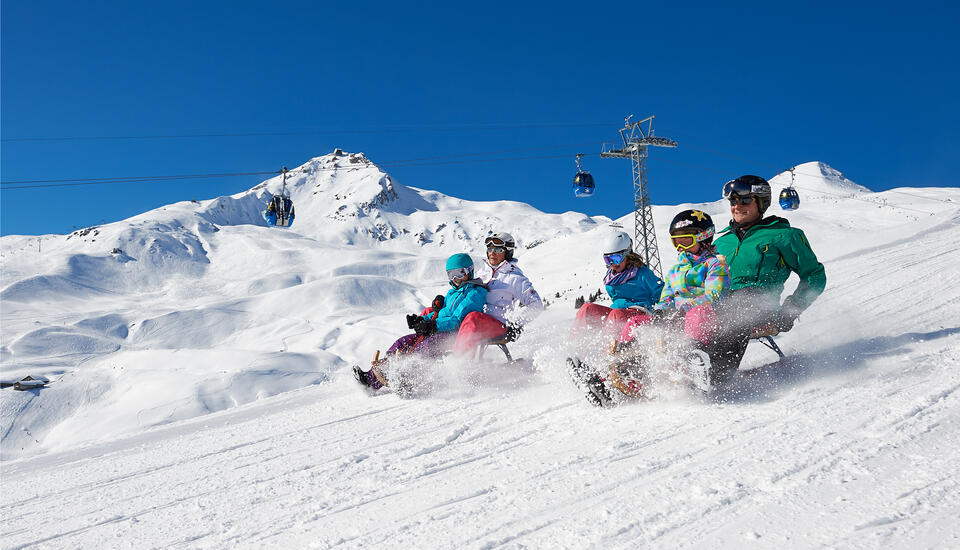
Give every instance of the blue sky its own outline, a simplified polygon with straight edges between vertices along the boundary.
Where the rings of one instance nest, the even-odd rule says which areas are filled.
[[[625,115],[656,115],[655,133],[681,142],[677,150],[654,149],[647,168],[655,205],[717,199],[722,183],[746,172],[768,177],[807,160],[821,160],[875,191],[901,186],[956,186],[960,79],[954,66],[960,47],[955,29],[959,8],[949,2],[894,4],[863,9],[860,3],[472,3],[469,7],[398,2],[2,2],[0,19],[0,173],[5,189],[12,181],[248,172],[290,168],[339,147],[364,152],[376,163],[516,150],[486,157],[439,159],[432,164],[387,169],[399,182],[474,200],[523,200],[549,213],[571,210],[617,217],[633,209],[629,161],[598,158],[601,142],[616,140]],[[4,190],[0,194],[0,230],[3,234],[69,233],[74,228],[119,220],[168,203],[236,193],[255,185],[262,177]],[[594,198],[575,199],[570,189],[577,151],[587,154],[583,165],[595,175],[599,190]],[[49,138],[180,135],[180,138],[48,139]],[[479,158],[536,157],[497,162],[435,163]]]

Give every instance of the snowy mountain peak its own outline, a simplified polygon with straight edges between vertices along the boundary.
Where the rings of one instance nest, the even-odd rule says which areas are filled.
[[[847,178],[839,171],[820,161],[812,161],[795,166],[792,170],[783,171],[769,180],[775,195],[779,193],[781,189],[792,185],[802,196],[828,198],[846,197],[863,193],[872,192],[867,188],[857,184]]]
[[[287,173],[286,188],[296,208],[295,232],[310,237],[345,244],[393,242],[398,248],[430,246],[438,247],[459,241],[458,249],[471,246],[491,231],[508,228],[520,235],[517,242],[527,245],[575,228],[592,228],[597,221],[582,215],[547,215],[526,204],[505,201],[489,202],[466,201],[435,192],[404,186],[361,153],[344,152],[338,149],[332,153],[316,157]],[[271,196],[283,192],[283,177],[275,176],[246,192],[230,197],[246,204],[246,216],[232,219],[208,220],[215,223],[264,225],[262,212]]]
[[[395,210],[404,188],[400,188],[389,175],[373,163],[362,153],[345,153],[338,149],[332,153],[314,158],[287,173],[286,190],[298,208],[298,212],[303,213],[308,210],[310,214],[338,220],[360,217],[373,214],[375,209]],[[283,175],[270,179],[252,189],[262,199],[264,189],[271,194],[283,193]]]

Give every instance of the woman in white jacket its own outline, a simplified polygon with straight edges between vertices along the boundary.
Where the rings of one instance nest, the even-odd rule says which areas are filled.
[[[467,315],[462,321],[454,347],[454,351],[460,353],[472,352],[476,345],[484,341],[505,335],[508,342],[515,340],[526,324],[542,312],[543,308],[542,300],[527,277],[522,272],[513,256],[515,249],[515,241],[510,233],[498,232],[491,235],[485,239],[486,251],[486,259],[476,267],[475,275],[488,289],[484,313],[474,312]]]

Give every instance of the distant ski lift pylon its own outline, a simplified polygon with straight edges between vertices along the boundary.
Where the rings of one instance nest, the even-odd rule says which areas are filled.
[[[577,173],[574,179],[573,185],[574,195],[579,198],[592,196],[595,191],[595,185],[593,177],[590,173],[583,170],[581,164],[581,158],[583,154],[576,154]]]
[[[782,190],[779,197],[779,202],[781,209],[791,211],[799,209],[800,199],[799,195],[794,186],[795,169],[791,168],[791,184]]]
[[[295,213],[293,203],[286,190],[286,184],[287,168],[283,166],[282,171],[283,177],[283,185],[281,194],[272,196],[267,208],[265,215],[267,223],[271,226],[290,227],[294,221]]]

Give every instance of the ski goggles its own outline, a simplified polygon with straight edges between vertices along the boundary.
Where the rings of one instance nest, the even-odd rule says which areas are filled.
[[[499,246],[491,244],[487,244],[487,252],[489,253],[493,252],[494,253],[506,253],[507,249],[507,248],[503,246]]]
[[[722,192],[722,196],[725,198],[729,198],[735,195],[746,196],[761,194],[769,191],[769,185],[751,184],[738,179],[727,182],[724,186]]]
[[[685,251],[693,247],[697,243],[697,239],[695,235],[691,235],[670,235],[671,242],[676,249]]]
[[[627,251],[620,251],[614,253],[604,254],[603,257],[605,263],[608,267],[619,264],[623,262],[627,255]]]
[[[501,239],[497,237],[489,237],[485,239],[485,244],[488,248],[492,246],[506,247],[506,242]]]
[[[465,267],[451,269],[446,271],[448,278],[452,281],[456,279],[468,279],[472,269]]]
[[[670,235],[671,242],[676,249],[684,251],[688,250],[696,244],[707,240],[714,235],[714,229],[711,227],[697,234]]]

